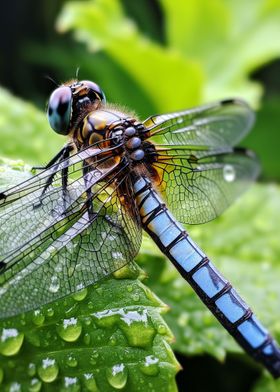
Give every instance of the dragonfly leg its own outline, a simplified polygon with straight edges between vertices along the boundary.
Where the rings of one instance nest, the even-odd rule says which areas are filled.
[[[71,152],[73,148],[72,145],[66,145],[59,153],[59,154],[50,161],[45,168],[51,167],[57,160],[57,164],[55,165],[55,169],[52,174],[50,174],[46,181],[46,182],[39,198],[39,200],[34,207],[36,208],[41,206],[43,198],[44,195],[52,183],[57,171],[56,172],[57,165],[70,156],[70,152]],[[68,177],[68,167],[61,169],[62,180],[62,184],[63,200],[65,208],[66,208],[66,202],[65,204],[67,187]]]
[[[88,173],[90,173],[90,169],[88,165],[85,162],[83,165],[83,175],[85,183],[86,191],[87,198],[85,203],[85,207],[88,212],[89,216],[89,218],[91,221],[95,219],[97,217],[98,213],[94,211],[92,201],[94,197],[92,190],[92,188],[88,180]],[[117,229],[124,234],[125,234],[123,227],[112,220],[109,215],[106,215],[102,216],[105,221],[112,226]]]

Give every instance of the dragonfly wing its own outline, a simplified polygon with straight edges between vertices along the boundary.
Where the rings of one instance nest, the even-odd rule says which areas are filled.
[[[230,204],[242,194],[256,178],[259,174],[260,168],[258,161],[252,152],[242,149],[211,151],[200,152],[180,149],[176,153],[167,151],[159,154],[157,162],[153,164],[155,171],[154,178],[168,206],[172,211],[178,220],[187,224],[195,224],[204,223],[213,219],[220,215]]]
[[[39,205],[35,211],[31,209],[28,215],[38,223],[40,219],[47,219],[47,211],[40,213],[52,201],[52,207],[55,211],[53,215],[56,218],[37,231],[29,242],[25,241],[29,235],[25,233],[24,244],[22,248],[15,247],[1,260],[2,272],[0,276],[0,317],[3,318],[38,307],[82,288],[97,281],[120,268],[133,259],[139,250],[141,238],[139,215],[131,193],[130,179],[124,167],[119,165],[96,182],[96,170],[87,174],[87,187],[91,193],[87,193],[80,179],[76,180],[76,186],[68,185],[69,200],[65,211],[65,201],[57,197],[57,187],[50,187],[45,196],[47,203]],[[21,212],[26,212],[26,206],[22,205]],[[9,203],[11,207],[15,203]],[[60,195],[62,191],[60,186]]]
[[[50,228],[54,228],[58,226],[58,222],[65,219],[66,212],[72,215],[75,210],[80,208],[80,204],[84,202],[85,185],[81,173],[81,166],[85,159],[96,159],[95,168],[96,181],[113,169],[110,165],[107,170],[98,168],[102,164],[104,167],[104,159],[102,154],[88,150],[78,153],[31,178],[5,191],[0,194],[0,270],[1,268],[1,263],[9,257],[14,257],[13,254],[17,249],[21,250],[25,245],[30,243],[36,238],[46,234]],[[74,179],[67,186],[66,190],[62,187],[63,176]],[[51,186],[47,187],[51,180]],[[67,173],[62,172],[67,169]]]
[[[165,143],[169,145],[179,145],[212,147],[234,146],[249,132],[254,122],[254,113],[244,101],[235,99],[230,99],[215,103],[194,108],[188,110],[149,117],[144,123],[150,135],[155,143]]]

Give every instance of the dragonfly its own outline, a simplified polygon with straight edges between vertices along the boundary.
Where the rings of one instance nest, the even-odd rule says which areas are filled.
[[[142,122],[134,114],[106,102],[105,94],[97,84],[88,80],[72,80],[57,87],[50,96],[47,113],[50,126],[57,133],[67,137],[67,143],[44,168],[39,168],[36,175],[0,193],[0,318],[4,319],[51,302],[96,282],[121,268],[134,259],[140,249],[142,229],[148,234],[163,253],[172,263],[222,325],[251,357],[263,364],[275,378],[280,377],[280,348],[230,283],[216,268],[212,262],[190,237],[183,224],[200,224],[216,218],[256,179],[261,168],[253,152],[235,146],[250,130],[254,122],[254,111],[241,99],[229,99],[177,112],[152,116]]]

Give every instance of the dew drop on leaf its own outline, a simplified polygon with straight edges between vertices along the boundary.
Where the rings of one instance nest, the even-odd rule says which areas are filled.
[[[68,319],[64,319],[62,323],[57,326],[57,331],[60,337],[64,340],[68,342],[72,342],[76,341],[79,337],[82,331],[82,326],[78,319],[73,317]]]
[[[41,390],[42,386],[42,382],[37,378],[32,378],[30,381],[29,387],[28,390],[30,392],[39,392]]]
[[[38,374],[42,381],[47,382],[45,383],[50,383],[56,380],[57,377],[59,372],[59,368],[55,359],[47,357],[41,361],[41,363],[38,368]]]
[[[27,372],[30,377],[31,377],[35,376],[36,372],[36,365],[33,363],[29,363]]]
[[[62,388],[60,388],[60,392],[68,391],[75,392],[79,392],[81,391],[81,387],[79,381],[77,377],[64,377],[63,384]]]
[[[51,307],[47,309],[47,316],[49,317],[53,317],[54,313],[54,309]]]
[[[88,292],[87,288],[85,288],[83,289],[79,291],[78,291],[72,295],[73,299],[77,301],[81,301],[85,299],[88,293]]]
[[[126,367],[121,363],[122,364],[117,364],[107,370],[106,373],[107,379],[110,385],[116,389],[122,389],[126,385],[128,373]]]
[[[68,366],[72,367],[76,367],[78,363],[77,359],[72,355],[68,355],[67,359],[66,357],[66,362]]]
[[[144,363],[140,367],[141,372],[146,375],[152,376],[156,376],[159,372],[159,367],[158,365],[159,359],[152,355],[148,356],[146,356]]]
[[[8,385],[6,390],[10,392],[20,392],[22,391],[21,384],[20,384],[17,382],[13,382],[9,384]]]
[[[83,375],[84,379],[84,384],[87,389],[87,391],[94,392],[98,392],[100,391],[97,385],[94,375],[91,373],[86,373]]]
[[[157,329],[158,333],[162,335],[166,334],[167,330],[165,325],[163,324],[159,324],[161,325],[158,325]]]
[[[86,333],[84,336],[83,340],[86,345],[89,345],[91,341],[91,339],[90,334]]]
[[[134,302],[138,302],[140,299],[140,298],[139,294],[133,294],[131,297]]]
[[[36,326],[40,326],[43,325],[44,321],[45,321],[45,317],[41,311],[39,310],[35,310],[33,313],[32,317],[32,321]]]
[[[0,335],[0,352],[1,354],[6,356],[10,356],[14,355],[18,353],[22,345],[24,337],[24,334],[18,331],[17,329],[13,328],[3,328]]]

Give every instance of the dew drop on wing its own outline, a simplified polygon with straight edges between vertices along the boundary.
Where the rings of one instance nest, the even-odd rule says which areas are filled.
[[[52,293],[54,293],[58,292],[58,291],[60,287],[60,285],[58,277],[55,275],[51,277],[51,283],[49,287],[49,291]]]
[[[233,166],[228,164],[229,165],[225,165],[223,169],[223,175],[226,182],[232,182],[234,181],[236,177],[236,173],[234,168]]]
[[[177,120],[177,123],[180,124],[183,122],[183,118],[181,117],[180,116]]]

